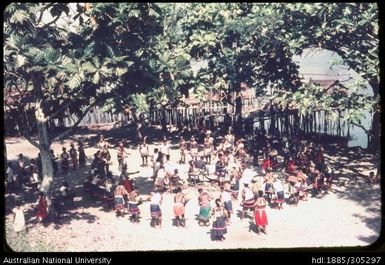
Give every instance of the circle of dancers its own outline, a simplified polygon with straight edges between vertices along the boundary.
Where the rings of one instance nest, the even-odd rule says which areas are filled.
[[[178,165],[171,162],[169,141],[165,138],[151,153],[146,137],[142,138],[137,148],[144,168],[152,167],[152,189],[150,194],[140,194],[141,186],[135,183],[136,178],[130,176],[140,174],[140,171],[128,171],[130,154],[122,141],[115,147],[109,144],[104,137],[100,136],[97,145],[98,150],[93,154],[90,165],[90,169],[83,186],[83,195],[88,196],[91,201],[100,200],[120,219],[128,215],[128,220],[135,224],[141,223],[141,204],[149,201],[150,227],[162,228],[163,199],[165,194],[172,194],[173,198],[172,212],[174,216],[173,225],[179,227],[186,227],[186,203],[198,203],[197,222],[201,227],[211,227],[211,240],[224,241],[226,233],[234,218],[234,204],[240,207],[239,217],[242,221],[246,217],[253,219],[254,232],[267,234],[268,218],[268,209],[282,210],[285,203],[296,207],[300,202],[329,192],[335,176],[332,167],[325,161],[323,146],[309,141],[301,140],[300,134],[296,133],[289,137],[274,137],[262,131],[244,139],[236,139],[230,129],[225,136],[215,136],[207,129],[199,134],[193,135],[188,139],[181,135],[178,140],[179,157],[174,157],[172,161],[178,161]],[[41,182],[42,162],[39,152],[37,159],[31,159],[27,168],[25,158],[20,153],[16,165],[8,161],[7,176],[7,188],[9,193],[17,193],[28,186],[37,193]],[[60,223],[61,216],[67,207],[76,207],[74,201],[75,193],[65,179],[52,197],[52,201],[48,202],[45,194],[40,192],[36,204],[36,218],[43,223],[52,212],[56,223]],[[75,171],[86,166],[87,160],[83,144],[79,141],[76,149],[72,142],[68,151],[63,146],[61,154],[56,156],[51,149],[50,153],[54,174],[70,175],[70,170]],[[14,209],[17,231],[21,230],[20,203]],[[113,163],[117,160],[120,176],[113,176],[110,170]],[[110,153],[111,148],[115,148],[117,156],[115,160]]]

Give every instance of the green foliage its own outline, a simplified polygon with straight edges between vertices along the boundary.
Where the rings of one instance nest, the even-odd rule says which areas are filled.
[[[151,106],[161,107],[178,105],[182,96],[192,89],[200,100],[209,89],[228,95],[239,90],[241,81],[255,88],[258,95],[264,95],[268,86],[274,87],[277,92],[274,99],[283,107],[291,104],[297,106],[304,115],[315,110],[323,109],[332,113],[335,108],[352,110],[345,118],[358,123],[359,117],[353,110],[378,109],[379,100],[356,93],[353,86],[349,87],[348,97],[338,93],[327,94],[319,86],[302,84],[293,55],[301,54],[305,48],[322,48],[331,50],[341,56],[343,63],[353,69],[369,82],[377,97],[379,80],[378,31],[378,6],[373,3],[292,3],[288,4],[272,3],[92,3],[88,7],[78,4],[74,15],[65,3],[35,4],[15,3],[7,6],[4,13],[4,64],[6,82],[26,83],[38,75],[42,76],[47,115],[54,113],[61,104],[72,100],[71,109],[82,109],[97,98],[106,110],[121,110],[126,104],[145,112]],[[43,12],[48,12],[54,17],[52,24],[45,24],[38,19]],[[69,18],[69,25],[57,26],[55,18]],[[194,62],[205,62],[205,66],[193,75]],[[332,66],[341,63],[332,61]]]

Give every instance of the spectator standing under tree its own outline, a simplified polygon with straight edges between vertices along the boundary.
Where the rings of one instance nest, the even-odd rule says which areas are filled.
[[[25,228],[25,220],[24,211],[21,205],[21,203],[18,199],[16,202],[15,208],[12,211],[14,215],[13,222],[14,230],[16,233],[18,237],[21,231],[22,232]]]
[[[143,139],[143,140],[139,147],[139,151],[141,156],[142,161],[142,165],[140,166],[147,167],[148,165],[149,147],[146,141],[147,137],[146,135]]]
[[[68,174],[69,160],[70,157],[64,146],[62,149],[62,154],[59,156],[61,157],[62,169],[63,174]]]
[[[73,170],[77,170],[76,169],[78,162],[78,155],[73,143],[71,143],[70,146],[71,147],[69,151],[69,154],[71,158],[73,169]]]
[[[86,156],[84,148],[83,143],[79,142],[78,145],[79,162],[79,166],[82,167],[84,167],[86,163]]]

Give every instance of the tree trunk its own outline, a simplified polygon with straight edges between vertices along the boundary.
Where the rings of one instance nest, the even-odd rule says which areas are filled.
[[[3,141],[4,153],[4,167],[6,170],[7,166],[7,152],[6,145],[5,141]]]
[[[234,129],[234,133],[236,138],[240,138],[243,137],[242,122],[242,99],[240,94],[239,94],[236,99],[235,102],[235,110]]]
[[[265,130],[264,121],[264,114],[263,110],[259,110],[258,115],[259,115],[259,119],[260,131],[264,131]]]
[[[295,110],[293,114],[294,118],[294,130],[297,131],[295,130],[300,129],[300,120],[299,111],[297,110]]]
[[[285,133],[288,137],[289,133],[289,115],[287,107],[285,110],[285,118],[284,116],[285,122]]]
[[[53,167],[49,151],[50,149],[50,142],[48,136],[47,127],[47,123],[45,120],[45,116],[42,110],[41,106],[41,102],[38,102],[35,107],[35,115],[37,127],[39,143],[39,149],[41,154],[42,166],[42,172],[43,176],[40,188],[40,191],[45,193],[48,197],[50,196],[51,188],[53,181]]]
[[[162,130],[163,132],[167,132],[167,126],[166,113],[166,109],[164,105],[162,108],[162,118],[161,122]]]
[[[380,143],[380,114],[377,112],[375,112],[373,116],[372,123],[372,127],[370,132],[371,136],[370,138],[370,142],[368,142],[368,149],[374,152],[378,152],[379,151]]]

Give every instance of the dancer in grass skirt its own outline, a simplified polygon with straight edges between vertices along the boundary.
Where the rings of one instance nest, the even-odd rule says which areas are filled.
[[[212,240],[215,240],[222,241],[226,238],[223,236],[227,233],[226,220],[226,212],[221,203],[221,199],[216,199],[215,202],[215,208],[214,208],[212,213],[213,219],[213,224],[211,232],[211,236]]]
[[[266,234],[266,227],[268,224],[267,216],[266,213],[265,209],[267,204],[266,200],[263,197],[263,191],[259,191],[258,194],[259,196],[257,200],[256,201],[256,205],[254,213],[255,215],[255,224],[257,228],[257,232],[258,234],[260,230],[264,233]]]

